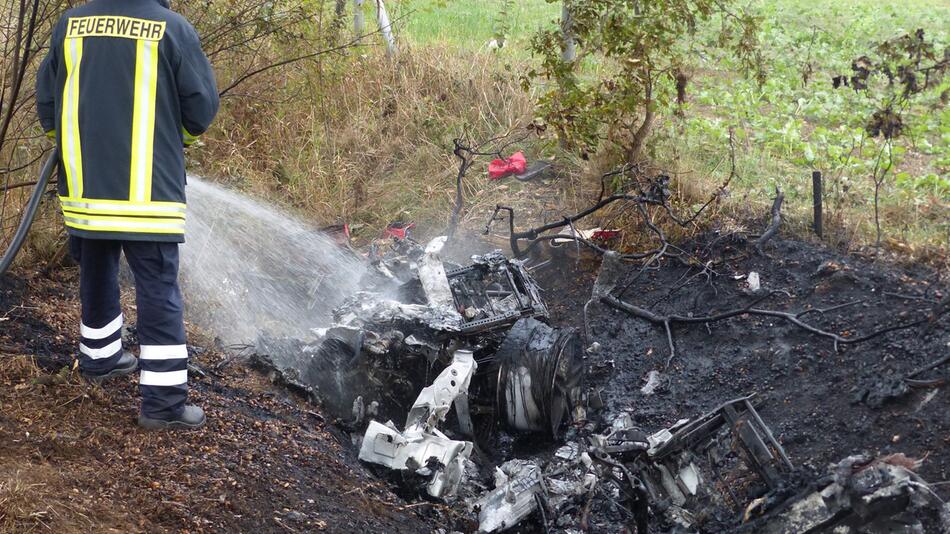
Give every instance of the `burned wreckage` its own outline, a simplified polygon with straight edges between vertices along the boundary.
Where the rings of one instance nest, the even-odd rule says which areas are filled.
[[[585,348],[578,330],[552,326],[540,289],[523,263],[497,252],[472,257],[470,265],[456,265],[439,258],[446,239],[441,236],[423,247],[410,239],[397,239],[385,254],[373,253],[362,288],[334,311],[334,326],[315,330],[310,340],[261,337],[255,352],[284,382],[307,391],[352,432],[362,460],[424,497],[456,504],[462,518],[445,530],[492,532],[527,526],[528,531],[697,532],[842,533],[927,532],[932,527],[950,530],[950,509],[914,471],[913,461],[901,455],[879,458],[852,456],[820,472],[795,466],[756,409],[759,400],[753,395],[731,400],[702,415],[651,431],[639,428],[629,414],[597,414],[601,404],[584,379],[589,356],[600,348],[595,343]],[[600,277],[610,278],[616,259],[606,255]],[[532,445],[517,447],[513,436],[526,436]]]

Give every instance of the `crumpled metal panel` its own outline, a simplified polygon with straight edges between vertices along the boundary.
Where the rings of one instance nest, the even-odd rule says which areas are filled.
[[[504,530],[514,526],[534,511],[537,505],[535,495],[543,492],[543,479],[541,469],[536,463],[522,460],[511,460],[496,469],[496,488],[479,499],[475,504],[479,515],[479,532],[494,532]]]
[[[401,433],[390,421],[386,425],[371,420],[363,439],[359,455],[360,460],[381,465],[394,470],[412,471],[424,476],[431,475],[431,479],[427,484],[427,492],[434,497],[444,499],[456,493],[464,471],[464,462],[471,454],[473,447],[472,442],[451,440],[436,430],[426,432],[417,427]],[[433,469],[433,462],[439,466]]]
[[[439,422],[444,420],[456,399],[467,394],[472,377],[477,366],[472,352],[468,350],[457,350],[453,356],[453,363],[441,372],[431,385],[423,388],[407,416],[406,428],[417,426],[430,431]]]
[[[376,421],[371,421],[364,435],[359,455],[360,460],[378,464],[396,470],[409,470],[423,476],[431,476],[426,489],[431,496],[444,499],[456,493],[464,471],[464,463],[473,450],[472,442],[451,440],[437,430],[436,425],[445,418],[456,399],[467,396],[468,387],[477,366],[472,352],[468,350],[457,350],[453,356],[453,362],[441,372],[431,385],[424,388],[414,403],[407,417],[406,429],[401,433],[391,421],[384,425]]]

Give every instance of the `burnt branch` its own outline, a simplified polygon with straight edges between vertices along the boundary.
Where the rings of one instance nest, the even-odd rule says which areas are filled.
[[[667,363],[667,367],[676,354],[670,329],[671,323],[692,324],[699,323],[706,324],[740,316],[766,316],[779,318],[813,334],[833,340],[835,352],[839,351],[839,345],[861,343],[891,332],[915,327],[931,321],[930,315],[915,320],[883,328],[862,336],[846,337],[805,322],[802,318],[811,313],[822,314],[861,303],[861,301],[846,303],[822,309],[808,309],[797,313],[777,310],[757,308],[755,306],[778,292],[773,291],[743,307],[709,315],[699,316],[686,316],[675,314],[663,315],[630,303],[610,295],[600,298],[606,305],[657,325],[663,325],[666,331],[670,348],[670,355]],[[941,314],[949,311],[944,309]]]
[[[646,200],[636,196],[619,194],[610,196],[601,200],[592,206],[576,214],[564,217],[558,221],[550,223],[525,231],[514,231],[514,212],[513,208],[499,204],[495,208],[485,227],[484,234],[489,234],[492,224],[504,219],[498,216],[500,212],[504,211],[508,213],[509,240],[512,252],[515,256],[521,257],[541,242],[560,238],[575,239],[586,245],[591,242],[576,235],[562,235],[558,234],[542,236],[544,232],[569,226],[614,202],[624,200],[639,202]],[[523,251],[519,243],[522,240],[531,241]],[[599,247],[591,247],[599,252],[606,252],[606,250]]]
[[[473,163],[474,157],[470,148],[464,146],[459,138],[453,139],[454,148],[453,153],[460,161],[456,181],[456,194],[455,203],[452,211],[448,228],[446,234],[449,238],[453,237],[457,228],[460,214],[464,206],[463,183],[464,178],[468,170]]]
[[[547,232],[568,227],[616,202],[630,203],[635,206],[644,224],[657,239],[659,244],[649,251],[620,254],[622,260],[641,260],[659,255],[656,259],[666,256],[682,256],[683,252],[670,244],[662,231],[651,219],[644,208],[649,205],[662,209],[673,223],[684,228],[695,223],[705,210],[724,194],[730,182],[736,175],[734,167],[726,179],[700,208],[686,216],[678,215],[670,204],[669,177],[660,173],[645,184],[636,183],[633,193],[616,193],[606,196],[608,179],[619,177],[625,178],[628,173],[639,173],[640,169],[635,165],[626,165],[602,175],[600,192],[595,203],[589,207],[576,213],[528,230],[515,231],[513,208],[498,204],[486,223],[484,234],[489,234],[493,223],[504,219],[498,215],[503,211],[508,212],[509,238],[512,252],[517,256],[522,256],[536,247],[539,243],[556,239],[573,239],[602,255],[608,250],[574,233],[573,234],[543,235]],[[528,241],[527,248],[522,248],[519,241]],[[668,252],[671,248],[679,251],[674,254]]]
[[[784,200],[784,194],[780,188],[776,187],[776,193],[771,210],[771,220],[766,230],[755,242],[755,248],[759,254],[763,254],[763,247],[778,231],[781,225],[782,220],[781,215],[781,207]]]
[[[459,160],[459,167],[456,180],[456,194],[455,203],[450,217],[450,221],[445,233],[449,238],[453,237],[458,226],[459,218],[464,207],[463,181],[468,171],[474,164],[477,158],[481,156],[492,156],[500,159],[504,158],[504,154],[511,146],[524,142],[533,132],[533,128],[519,128],[471,146],[462,138],[456,138],[452,141],[454,145],[453,153]],[[494,217],[500,210],[496,208]]]

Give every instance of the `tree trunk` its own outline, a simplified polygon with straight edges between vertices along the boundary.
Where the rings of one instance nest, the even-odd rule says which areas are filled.
[[[562,14],[561,23],[563,38],[562,61],[569,63],[573,63],[576,58],[576,43],[573,31],[573,22],[567,0],[562,3]]]
[[[644,104],[645,111],[644,118],[638,129],[634,134],[629,148],[627,154],[627,159],[628,163],[633,164],[637,163],[640,159],[643,148],[648,137],[651,131],[655,116],[654,115],[652,96],[652,80],[647,80]]]
[[[387,45],[387,56],[391,57],[395,57],[397,51],[395,38],[392,29],[390,18],[384,4],[383,0],[376,0],[377,19],[378,25]]]
[[[357,37],[364,35],[366,30],[365,17],[363,9],[364,0],[353,0],[354,10],[354,31]]]

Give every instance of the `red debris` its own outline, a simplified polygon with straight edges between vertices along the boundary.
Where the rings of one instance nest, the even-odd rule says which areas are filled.
[[[384,231],[384,237],[390,237],[397,240],[403,240],[409,237],[410,232],[416,225],[412,222],[398,222],[398,221],[390,224]]]
[[[618,237],[622,234],[620,230],[597,230],[592,234],[591,239],[599,241],[605,241],[613,239]]]
[[[491,180],[497,180],[513,174],[522,174],[526,171],[527,165],[526,159],[522,151],[518,151],[508,158],[504,159],[495,159],[489,165],[489,176]]]
[[[320,231],[327,235],[338,245],[343,246],[349,244],[351,237],[350,229],[348,224],[335,224],[337,225],[332,225],[321,228]]]

